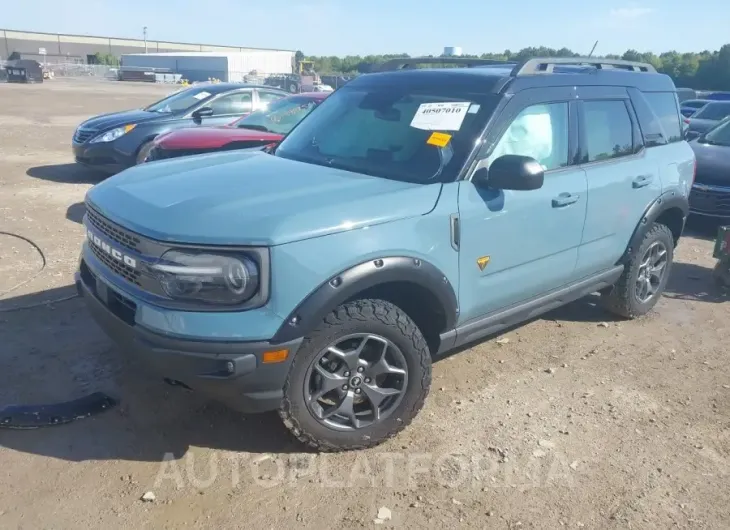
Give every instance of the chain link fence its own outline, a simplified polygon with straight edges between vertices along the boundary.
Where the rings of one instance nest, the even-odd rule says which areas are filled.
[[[41,61],[36,61],[40,64],[43,71],[48,73],[48,77],[54,78],[58,77],[75,78],[87,78],[91,77],[95,78],[118,79],[118,67],[103,65],[92,65],[74,62],[64,63],[52,62],[44,63]],[[14,61],[0,60],[0,70],[4,71],[6,66],[12,65]]]
[[[303,75],[288,73],[274,73],[266,74],[254,72],[246,72],[202,70],[174,72],[167,69],[143,68],[127,68],[115,66],[86,64],[81,62],[38,61],[48,78],[88,78],[174,84],[193,84],[199,82],[236,82],[276,87],[292,93],[335,90],[348,83],[355,76],[339,74]],[[4,72],[4,67],[10,62],[0,60],[0,78]]]

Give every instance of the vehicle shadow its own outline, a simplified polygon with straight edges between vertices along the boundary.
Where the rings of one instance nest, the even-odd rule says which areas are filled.
[[[690,215],[687,219],[683,235],[710,241],[714,241],[717,236],[719,226],[727,223],[722,223],[715,219]]]
[[[86,212],[85,208],[85,204],[83,202],[75,203],[68,207],[66,214],[66,219],[76,223],[81,224],[84,216]]]
[[[730,291],[722,288],[714,281],[712,269],[695,264],[680,262],[674,262],[671,273],[664,295],[668,299],[699,301],[713,303],[722,303],[730,300]]]
[[[60,183],[78,183],[95,184],[105,179],[108,175],[98,172],[76,163],[66,163],[31,167],[26,171],[26,175],[35,178]]]
[[[291,436],[276,414],[242,415],[199,394],[165,384],[113,344],[94,323],[82,300],[76,296],[73,285],[37,293],[0,300],[0,373],[0,410],[9,405],[35,405],[64,402],[97,392],[103,392],[118,401],[117,406],[101,414],[66,424],[31,430],[13,430],[0,428],[0,446],[12,450],[71,461],[116,460],[159,462],[170,455],[180,459],[193,446],[243,453],[304,453],[309,451]]]

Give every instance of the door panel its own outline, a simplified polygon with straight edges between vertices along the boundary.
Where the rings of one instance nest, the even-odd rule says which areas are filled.
[[[571,281],[575,267],[586,213],[586,200],[587,186],[585,173],[581,168],[572,167],[546,173],[544,187],[533,191],[491,190],[478,188],[469,181],[461,181],[459,193],[459,212],[461,229],[460,252],[460,304],[462,323],[559,287]],[[564,194],[570,194],[575,202],[561,206],[554,203]],[[484,270],[480,270],[477,259],[489,255],[489,261]]]
[[[579,114],[582,127],[581,148],[588,184],[588,208],[583,238],[578,257],[577,274],[587,275],[612,267],[622,256],[637,225],[650,203],[661,194],[662,185],[657,164],[643,147],[636,119],[627,99],[585,99]]]
[[[534,157],[547,169],[542,189],[529,191],[519,191],[479,188],[470,181],[459,182],[460,266],[460,324],[559,287],[570,281],[575,267],[585,219],[587,186],[585,172],[580,168],[571,165],[573,138],[571,132],[577,119],[569,109],[568,99],[536,102],[533,94],[518,94],[501,112],[508,117],[499,129],[503,132],[476,167],[486,167],[502,154],[519,154]]]

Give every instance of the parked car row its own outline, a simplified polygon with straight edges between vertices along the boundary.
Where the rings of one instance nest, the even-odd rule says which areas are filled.
[[[155,138],[174,130],[191,127],[196,128],[228,124],[242,116],[267,107],[270,103],[289,95],[286,91],[275,88],[232,83],[211,83],[180,90],[142,109],[119,112],[98,116],[85,121],[76,129],[72,141],[74,155],[76,162],[108,174],[116,173],[144,161],[154,146]]]
[[[310,112],[326,98],[329,93],[318,92],[299,94],[282,98],[269,103],[266,108],[244,116],[230,124],[217,127],[184,128],[160,135],[155,139],[145,161],[151,161],[219,151],[269,146],[277,143]]]
[[[688,120],[699,136],[689,144],[684,138],[676,86],[650,64],[595,58],[536,58],[520,63],[432,57],[389,61],[379,72],[358,77],[332,93],[289,96],[256,86],[216,86],[182,91],[147,108],[88,120],[77,131],[73,146],[79,162],[111,159],[104,167],[136,166],[93,187],[86,195],[86,232],[75,284],[97,322],[112,337],[170,382],[207,393],[243,412],[277,411],[295,438],[323,451],[359,449],[380,444],[405,428],[422,408],[430,387],[432,359],[589,294],[598,292],[604,308],[627,319],[647,314],[663,294],[688,214],[719,215],[726,204],[727,123],[718,102],[710,102]],[[444,69],[401,68],[438,62]],[[470,73],[455,72],[450,63],[474,68]]]
[[[684,117],[684,122],[687,126],[685,130],[685,137],[689,140],[696,138],[701,134],[707,132],[721,121],[730,116],[730,101],[708,101],[695,112],[688,117]]]

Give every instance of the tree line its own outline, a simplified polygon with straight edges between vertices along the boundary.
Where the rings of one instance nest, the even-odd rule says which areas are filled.
[[[667,51],[659,55],[649,52],[640,52],[631,48],[621,55],[606,55],[601,57],[615,59],[620,59],[650,63],[659,71],[672,77],[677,87],[712,90],[730,90],[730,44],[726,44],[716,51],[688,52]],[[390,59],[410,57],[408,54],[389,54],[385,55],[350,56],[341,57],[333,56],[308,56],[307,60],[313,61],[315,71],[321,74],[336,74],[351,75],[370,72],[377,65]],[[499,53],[485,53],[481,55],[465,55],[465,57],[512,61],[519,61],[533,57],[577,57],[581,55],[567,48],[556,49],[545,47],[528,47],[516,52],[509,50]],[[305,60],[305,56],[300,50],[297,54],[297,60]]]

